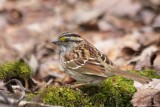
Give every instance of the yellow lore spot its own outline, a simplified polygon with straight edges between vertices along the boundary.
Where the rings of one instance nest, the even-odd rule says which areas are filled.
[[[63,41],[67,38],[63,37],[62,37],[58,40]]]

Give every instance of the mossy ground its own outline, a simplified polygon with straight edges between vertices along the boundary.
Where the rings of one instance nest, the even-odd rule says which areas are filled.
[[[159,78],[160,80],[160,75],[157,75],[156,71],[155,70],[147,69],[142,71],[135,70],[131,70],[128,72],[132,72],[146,77],[153,78]]]
[[[28,94],[28,97],[31,101],[34,97],[38,97],[39,101],[43,103],[54,105],[58,105],[68,107],[132,107],[130,101],[132,97],[136,90],[134,86],[133,85],[133,81],[118,76],[114,76],[105,80],[103,83],[98,86],[84,86],[80,88],[80,91],[75,90],[68,87],[49,87],[41,91],[39,91],[34,94]],[[4,79],[12,77],[26,78],[30,76],[31,76],[31,69],[24,61],[20,60],[18,61],[11,62],[1,65],[0,66],[0,79]],[[151,78],[160,78],[153,70],[146,70],[144,71],[129,71]]]
[[[133,85],[133,81],[131,80],[126,79],[119,76],[115,76],[105,80],[103,83],[98,86],[85,86],[80,88],[80,91],[75,90],[68,87],[54,87],[54,86],[46,88],[45,90],[37,92],[39,93],[37,94],[29,94],[28,97],[29,98],[39,97],[39,101],[43,103],[54,105],[59,105],[67,107],[132,107],[130,101],[132,98],[132,97],[136,90],[134,86]],[[160,78],[160,76],[157,76],[155,72],[152,70],[145,70],[144,72],[132,71],[129,72],[140,73],[138,74],[143,75],[152,78]]]
[[[0,65],[0,79],[5,79],[14,77],[23,78],[29,78],[27,77],[31,76],[31,68],[28,66],[30,65],[28,65],[22,60],[17,60],[19,61],[8,62],[4,64]]]
[[[97,86],[85,86],[79,89],[82,91],[78,91],[74,89],[72,89],[68,87],[49,87],[42,91],[40,91],[38,95],[37,94],[34,96],[37,96],[40,98],[40,102],[53,105],[59,105],[67,107],[104,107],[102,106],[109,107],[129,107],[131,106],[130,101],[132,97],[132,96],[136,90],[132,84],[134,83],[130,80],[125,79],[118,76],[117,76],[110,78],[103,82],[101,85]],[[35,95],[30,93],[29,98],[31,98]]]

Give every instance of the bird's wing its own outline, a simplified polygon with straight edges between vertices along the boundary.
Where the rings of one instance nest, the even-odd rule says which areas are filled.
[[[104,66],[103,63],[100,63],[100,60],[98,60],[97,56],[101,56],[100,57],[104,63],[109,64],[107,65],[111,66],[114,64],[106,57],[108,56],[106,56],[99,51],[90,44],[86,42],[85,44],[82,44],[78,46],[74,49],[68,54],[64,55],[65,63],[67,66],[68,64],[68,68],[74,71],[79,72],[83,74],[99,76],[104,77],[108,77],[110,75],[108,71],[107,72]]]
[[[69,58],[66,58],[69,60],[64,63],[68,66],[68,68],[76,72],[83,73],[81,74],[91,75],[104,77],[108,77],[106,74],[104,66],[97,60],[95,58],[91,58],[87,59],[86,58],[82,59],[77,58],[73,59],[71,58],[73,56],[69,55],[70,56],[64,56]]]

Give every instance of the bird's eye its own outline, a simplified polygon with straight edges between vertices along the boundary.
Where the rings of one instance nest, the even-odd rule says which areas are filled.
[[[69,42],[69,39],[66,39],[65,42]]]

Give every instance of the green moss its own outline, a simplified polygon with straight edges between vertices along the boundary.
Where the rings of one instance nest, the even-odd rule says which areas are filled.
[[[92,102],[91,104],[89,98],[79,91],[77,91],[68,87],[59,87],[61,88],[53,87],[49,87],[45,90],[40,92],[41,93],[40,95],[41,99],[42,97],[41,102],[48,104],[55,105],[59,105],[67,107],[80,107],[84,106],[86,107],[90,107],[92,106]]]
[[[0,79],[4,79],[13,77],[26,78],[30,76],[31,74],[31,67],[30,69],[29,65],[26,64],[23,60],[19,60],[19,61],[8,62],[2,65],[0,65]]]
[[[128,71],[131,72],[144,76],[151,78],[160,78],[160,75],[157,75],[156,71],[155,70],[148,69],[141,71],[136,70],[132,70]]]
[[[132,97],[136,90],[134,86],[133,85],[133,81],[131,80],[126,79],[119,76],[115,76],[107,79],[101,84],[98,86],[85,86],[80,88],[81,91],[77,91],[73,89],[66,87],[49,87],[42,91],[40,91],[38,95],[36,94],[35,96],[39,96],[40,100],[40,102],[53,105],[59,105],[67,107],[132,107],[132,106],[130,102],[132,98]],[[154,70],[146,70],[142,72],[140,71],[129,71],[132,72],[136,73],[152,78],[159,78],[160,76],[157,76]],[[34,95],[33,93],[33,95],[32,98]]]
[[[53,105],[59,105],[67,107],[103,107],[105,104],[105,107],[129,107],[131,106],[130,101],[134,92],[136,91],[132,84],[134,83],[130,80],[125,79],[117,76],[110,78],[105,81],[99,86],[85,86],[81,88],[81,91],[77,91],[68,87],[49,87],[42,91],[40,91],[38,95],[36,94],[35,96],[39,96],[37,97],[40,98],[40,102]],[[29,95],[29,99],[32,97],[34,97],[34,95],[30,94],[32,95]]]
[[[39,94],[40,94],[41,91],[37,91],[34,93],[30,93],[26,94],[26,100],[30,101],[31,99],[32,101],[32,98]]]
[[[132,80],[129,80],[118,76],[114,76],[116,77],[109,78],[105,81],[99,86],[85,87],[82,88],[82,89],[84,93],[88,93],[88,95],[91,101],[95,106],[104,105],[106,106],[104,107],[129,107],[131,106],[130,101],[133,95],[136,90],[132,84],[133,84]]]

